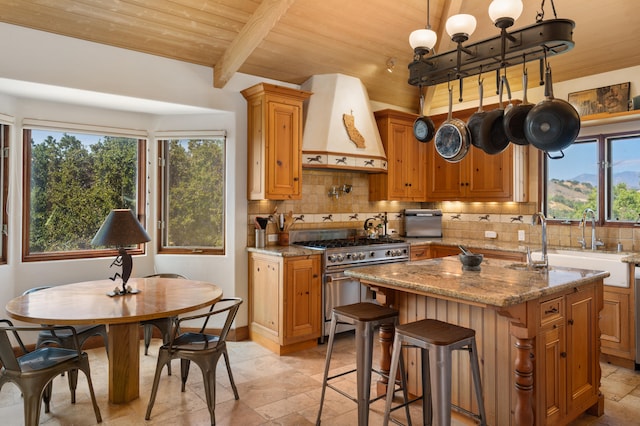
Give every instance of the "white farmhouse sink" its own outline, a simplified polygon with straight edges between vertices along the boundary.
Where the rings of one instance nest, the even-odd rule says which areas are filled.
[[[583,251],[575,250],[549,250],[548,255],[548,261],[550,266],[560,266],[592,270],[601,270],[610,272],[610,276],[604,279],[604,284],[609,286],[629,288],[629,271],[628,264],[621,261],[625,254],[617,253],[609,253],[587,250]],[[539,252],[533,254],[540,256]]]

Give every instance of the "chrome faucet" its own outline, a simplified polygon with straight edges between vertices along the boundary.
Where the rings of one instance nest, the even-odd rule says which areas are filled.
[[[546,218],[542,212],[538,212],[533,214],[532,219],[532,225],[535,225],[539,221],[542,227],[541,233],[542,243],[542,260],[534,261],[531,256],[531,251],[527,246],[527,253],[529,267],[530,266],[538,268],[548,267],[547,244],[547,233]]]
[[[580,225],[582,228],[582,238],[577,240],[581,244],[581,248],[585,249],[586,247],[585,232],[587,215],[591,217],[591,250],[597,250],[597,247],[605,245],[604,243],[596,238],[596,218],[594,210],[590,208],[586,208],[583,213],[582,219]]]

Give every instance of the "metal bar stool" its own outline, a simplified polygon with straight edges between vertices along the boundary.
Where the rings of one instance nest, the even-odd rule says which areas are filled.
[[[399,363],[402,369],[401,350],[404,342],[405,347],[416,347],[421,349],[422,356],[423,414],[423,424],[430,425],[433,416],[433,424],[440,426],[449,426],[451,422],[451,406],[456,409],[479,420],[481,425],[486,425],[486,419],[475,337],[475,330],[432,319],[425,319],[419,321],[397,326],[394,341],[389,375],[393,377],[396,373]],[[469,352],[474,388],[479,409],[478,415],[462,408],[451,404],[452,350],[464,350]],[[388,391],[386,403],[384,421],[385,426],[391,421],[400,424],[397,420],[390,417],[393,393]]]
[[[398,310],[371,303],[357,303],[333,308],[332,313],[320,405],[316,425],[320,425],[321,416],[326,388],[329,387],[358,404],[358,426],[368,426],[369,408],[370,403],[385,397],[383,395],[370,399],[371,385],[371,375],[372,371],[386,378],[395,377],[395,374],[388,376],[372,367],[373,344],[375,328],[383,324],[398,325]],[[336,328],[338,323],[355,325],[356,341],[356,368],[333,376],[329,376],[330,365]],[[357,376],[357,399],[331,384],[328,381],[354,372]],[[400,388],[396,388],[396,379],[388,381],[388,394],[393,398],[395,391],[402,389],[405,403],[404,405],[407,417],[410,421],[405,377],[403,364],[400,368],[401,376]]]

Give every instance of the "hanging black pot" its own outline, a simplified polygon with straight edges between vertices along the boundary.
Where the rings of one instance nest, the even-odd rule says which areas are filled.
[[[420,116],[415,119],[413,126],[413,132],[415,137],[418,141],[426,143],[430,141],[434,138],[436,130],[433,122],[430,117],[423,116],[424,97],[421,89],[420,100]]]
[[[561,151],[571,145],[577,137],[580,130],[580,116],[574,107],[565,100],[553,98],[551,70],[548,64],[547,65],[545,76],[546,77],[545,88],[545,99],[534,106],[526,117],[524,131],[526,139],[535,147],[546,152],[554,152]]]
[[[513,106],[510,110],[505,112],[503,120],[503,124],[505,133],[511,142],[518,145],[528,145],[529,141],[526,139],[524,130],[526,117],[530,111],[534,106],[534,104],[528,102],[527,93],[527,88],[528,80],[527,71],[526,68],[523,72],[523,99],[521,104]]]
[[[478,145],[485,153],[492,155],[498,154],[506,149],[509,143],[509,140],[504,131],[503,123],[504,111],[502,100],[502,95],[504,83],[504,78],[503,76],[499,89],[499,107],[496,109],[488,112],[481,123]]]
[[[482,123],[486,116],[487,112],[483,110],[483,80],[479,78],[478,80],[479,90],[479,106],[478,111],[472,114],[467,121],[467,127],[470,135],[472,144],[480,149],[481,129]]]

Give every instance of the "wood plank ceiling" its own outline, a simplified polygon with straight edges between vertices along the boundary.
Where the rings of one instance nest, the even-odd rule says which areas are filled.
[[[413,57],[407,40],[411,31],[426,26],[427,0],[95,0],[0,0],[0,21],[44,31],[207,66],[215,70],[215,87],[223,87],[235,71],[300,85],[313,74],[342,73],[360,78],[367,87],[370,99],[418,111],[418,89],[407,84],[407,65]],[[555,0],[558,18],[569,18],[576,22],[574,37],[577,46],[570,52],[552,59],[554,81],[558,82],[640,64],[640,43],[634,43],[634,32],[640,28],[640,2],[625,0]],[[478,27],[470,41],[475,41],[499,34],[486,13],[491,0],[430,0],[430,19],[432,27],[440,35],[436,51],[443,52],[454,47],[444,29],[445,18],[456,13],[472,13],[478,20]],[[524,0],[525,9],[514,28],[532,24],[541,6],[539,1]],[[426,110],[447,105],[446,86],[429,90]],[[521,67],[511,67],[508,73],[513,91],[521,90]],[[477,100],[476,85],[470,77],[463,94],[465,100]],[[553,11],[549,0],[545,7],[545,19],[553,18]],[[396,65],[392,73],[387,72],[387,61],[394,57]],[[538,64],[529,64],[537,72]],[[489,85],[485,93],[495,89]]]

